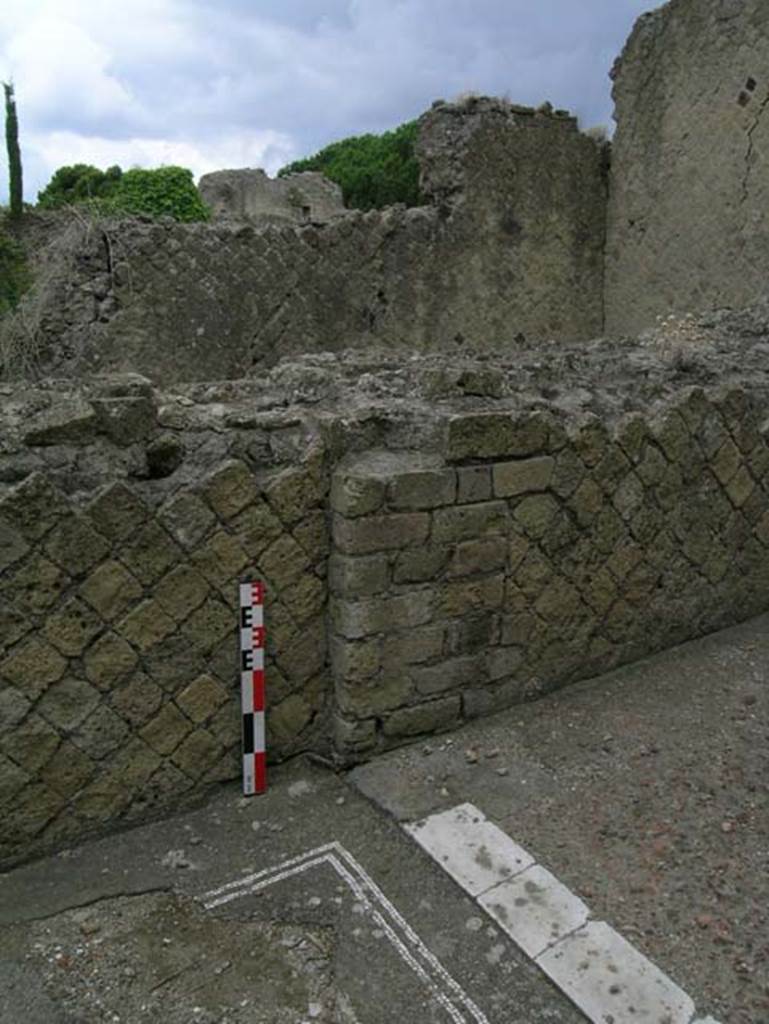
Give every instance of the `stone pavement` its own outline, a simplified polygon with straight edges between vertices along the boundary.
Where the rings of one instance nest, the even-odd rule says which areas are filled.
[[[406,833],[400,824],[469,801],[693,997],[699,1013],[727,1024],[765,1024],[769,1020],[767,726],[769,722],[769,617],[765,617],[446,735],[399,750],[341,776],[298,759],[273,772],[267,796],[245,800],[231,784],[203,808],[97,841],[0,875],[0,1023],[5,1024],[113,1024],[161,1020],[173,1024],[441,1022],[575,1024],[585,1019],[493,920]]]

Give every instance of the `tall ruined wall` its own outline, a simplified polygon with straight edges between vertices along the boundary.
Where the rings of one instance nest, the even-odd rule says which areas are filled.
[[[281,356],[381,342],[400,351],[481,349],[524,339],[585,338],[600,332],[605,199],[604,151],[576,128],[575,120],[487,99],[463,106],[439,105],[423,117],[421,149],[428,205],[415,209],[396,207],[366,214],[351,212],[325,225],[259,229],[243,224],[186,225],[133,222],[84,228],[75,225],[61,255],[61,272],[50,276],[42,300],[38,294],[22,309],[19,349],[25,354],[33,338],[44,366],[64,376],[103,370],[136,370],[162,382],[239,376],[274,363]]]
[[[766,292],[769,261],[769,41],[769,5],[763,0],[674,0],[639,20],[613,72],[617,127],[613,143],[606,257],[606,330],[633,332],[650,326],[659,314],[747,304]]]
[[[318,172],[302,172],[271,180],[262,169],[236,169],[213,172],[203,176],[198,185],[199,192],[215,218],[228,218],[265,224],[270,221],[302,223],[313,222],[325,222],[345,212],[341,188]]]
[[[769,609],[769,317],[763,308],[722,320],[717,330],[694,323],[687,343],[663,330],[646,344],[530,345],[493,360],[451,360],[442,354],[403,362],[391,353],[355,350],[283,364],[257,378],[158,391],[138,377],[93,379],[80,388],[61,381],[0,391],[0,863],[180,804],[240,772],[237,582],[246,577],[266,581],[268,753],[273,759],[308,749],[352,760],[532,697]]]

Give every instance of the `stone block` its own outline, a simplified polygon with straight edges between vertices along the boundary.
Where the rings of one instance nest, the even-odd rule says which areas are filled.
[[[666,412],[651,424],[651,433],[666,457],[669,461],[679,463],[685,460],[692,441],[685,421],[674,409]]]
[[[86,675],[100,690],[108,690],[132,671],[138,661],[137,656],[133,649],[123,638],[112,632],[107,632],[94,642],[85,652],[84,661]]]
[[[572,447],[567,447],[557,455],[550,483],[550,489],[563,499],[567,498],[572,495],[586,475],[586,468]]]
[[[433,595],[431,591],[416,591],[395,596],[368,599],[355,602],[333,599],[329,604],[331,621],[336,632],[349,639],[358,639],[380,633],[389,633],[422,625],[430,621],[432,614],[432,601]]]
[[[103,489],[89,505],[87,511],[92,522],[103,536],[112,542],[123,541],[142,525],[148,514],[148,510],[142,500],[124,482],[117,482]]]
[[[453,658],[434,665],[415,667],[412,671],[415,686],[420,693],[428,696],[465,686],[477,685],[487,679],[484,660],[475,655]]]
[[[448,728],[458,721],[461,709],[461,699],[459,695],[451,695],[446,697],[422,703],[413,707],[398,709],[384,719],[383,728],[385,736],[395,738],[431,733]]]
[[[334,747],[342,753],[349,752],[357,753],[372,749],[376,744],[376,721],[372,718],[365,720],[351,720],[338,714],[334,716],[333,727]]]
[[[646,419],[639,413],[631,413],[622,417],[617,424],[614,435],[614,440],[621,448],[630,461],[635,464],[639,461],[642,455],[644,444],[648,436],[648,427]],[[687,420],[691,428],[691,423]]]
[[[432,624],[410,629],[406,632],[388,636],[383,641],[381,660],[384,671],[391,674],[395,670],[405,665],[419,664],[440,658],[443,652],[445,629],[443,624]]]
[[[154,583],[181,559],[182,551],[165,530],[157,522],[150,522],[137,533],[132,542],[121,549],[120,559],[143,584],[149,585]]]
[[[249,557],[237,539],[221,530],[219,530],[205,540],[192,555],[192,561],[200,573],[212,584],[218,587],[224,587],[229,584],[233,592],[240,573],[249,562]]]
[[[535,539],[542,538],[559,512],[559,506],[555,498],[547,494],[542,494],[524,497],[515,507],[512,514],[514,519],[523,529],[530,538]]]
[[[117,817],[131,801],[133,794],[124,784],[119,774],[113,770],[107,773],[101,772],[79,792],[73,800],[72,807],[76,815],[89,826],[105,823]]]
[[[280,472],[264,485],[264,492],[271,507],[285,524],[293,526],[302,520],[313,506],[319,505],[324,499],[327,488],[322,471],[321,460],[316,460],[311,466],[294,466]]]
[[[327,592],[325,583],[308,571],[294,584],[283,589],[281,597],[284,604],[298,625],[302,625],[322,612],[326,602]]]
[[[33,628],[34,624],[15,607],[11,605],[6,601],[0,599],[0,653],[14,644]]]
[[[328,556],[330,549],[330,532],[325,509],[317,509],[312,511],[298,524],[293,529],[293,536],[303,548],[312,562],[316,564]]]
[[[585,610],[577,590],[562,577],[553,579],[542,592],[534,605],[534,609],[543,620],[564,630],[585,615]]]
[[[499,536],[478,540],[464,541],[457,545],[446,573],[448,578],[452,578],[489,573],[504,567],[507,561],[509,544],[505,536]]]
[[[153,401],[146,395],[136,397],[113,397],[93,400],[92,405],[97,417],[97,430],[118,446],[127,446],[141,441],[148,437],[156,426],[156,409]]]
[[[636,469],[638,476],[647,487],[659,484],[667,470],[667,463],[665,458],[657,447],[651,444],[646,444],[643,450],[643,455]]]
[[[64,740],[53,755],[41,773],[41,779],[49,787],[64,797],[70,799],[87,783],[93,772],[94,766],[92,759],[69,740]]]
[[[497,630],[497,613],[485,612],[476,614],[471,614],[459,619],[449,622],[445,627],[441,627],[441,631],[445,636],[445,653],[451,657],[477,652],[487,647],[495,641]],[[439,656],[441,651],[430,655],[430,660]]]
[[[8,758],[0,753],[0,808],[2,808],[14,798],[25,786],[29,784],[30,775]]]
[[[269,709],[267,715],[268,743],[268,749],[272,749],[274,744],[279,749],[295,741],[310,723],[314,715],[313,709],[301,694],[292,694],[276,706]]]
[[[188,718],[172,703],[166,702],[160,709],[139,732],[142,739],[157,753],[165,756],[172,753],[189,733],[193,727]]]
[[[95,440],[98,433],[98,418],[91,403],[80,397],[64,397],[56,396],[50,407],[31,414],[25,423],[23,438],[24,443],[30,446],[48,446],[64,444],[86,444]]]
[[[22,848],[30,840],[37,836],[62,808],[66,799],[43,783],[34,783],[29,785],[18,795],[12,807],[6,810],[3,821],[4,833],[12,842],[16,840]]]
[[[195,679],[175,696],[175,701],[188,717],[196,724],[201,724],[213,716],[223,703],[227,701],[230,696],[220,682],[208,675],[204,674]]]
[[[158,710],[163,699],[163,693],[160,689],[148,676],[141,672],[133,673],[129,680],[115,689],[112,694],[111,699],[112,705],[119,715],[127,721],[132,728],[136,728],[142,724]]]
[[[253,474],[245,464],[238,460],[228,460],[207,477],[201,488],[201,493],[213,510],[223,521],[228,522],[249,505],[258,500],[259,492]]]
[[[508,514],[507,505],[501,500],[471,505],[458,506],[439,510],[434,513],[432,539],[436,544],[449,543],[456,543],[463,540],[473,540],[492,535],[506,533],[508,526]]]
[[[52,645],[37,637],[33,637],[13,649],[11,653],[0,665],[0,676],[13,683],[24,696],[33,700],[40,696],[51,684],[62,677],[67,667],[67,661]]]
[[[342,714],[364,718],[376,716],[403,706],[413,697],[414,691],[413,685],[408,675],[402,671],[391,673],[385,671],[374,678],[359,683],[348,680],[337,680],[335,690],[335,701]]]
[[[432,509],[451,504],[455,501],[457,485],[454,470],[437,470],[416,471],[397,475],[390,482],[387,489],[387,499],[390,507],[402,511],[415,511]]]
[[[355,683],[368,679],[377,674],[382,663],[381,649],[382,643],[379,638],[356,641],[343,640],[335,637],[329,641],[329,652],[330,662],[335,680],[345,679]]]
[[[0,680],[0,734],[10,731],[20,723],[28,712],[31,706],[31,701],[21,694],[15,687]]]
[[[500,628],[500,641],[503,646],[528,646],[544,626],[542,622],[530,611],[523,610],[510,615],[506,615],[502,618]]]
[[[71,736],[72,741],[91,758],[99,760],[107,756],[124,743],[129,735],[129,729],[124,720],[105,704],[101,704],[85,719]]]
[[[643,485],[637,476],[631,472],[626,475],[617,485],[612,496],[612,501],[617,511],[625,521],[630,520],[639,508],[643,505],[645,498],[645,491]]]
[[[188,550],[196,547],[216,523],[216,517],[206,503],[196,494],[190,491],[181,491],[176,494],[159,509],[158,517],[165,528],[178,544]]]
[[[736,474],[742,463],[742,454],[732,440],[728,438],[718,451],[712,461],[711,468],[721,484],[726,485]]]
[[[173,693],[192,679],[205,670],[205,661],[201,652],[194,648],[187,636],[180,632],[172,635],[160,644],[143,655],[143,665],[154,681],[169,693]],[[236,665],[235,645],[233,641],[232,665]]]
[[[464,689],[461,696],[464,715],[468,718],[473,718],[485,716],[510,708],[526,701],[530,695],[528,680],[522,678],[501,679],[485,687]]]
[[[332,478],[330,501],[332,509],[338,514],[347,518],[353,518],[370,515],[380,509],[384,502],[386,487],[386,479],[381,476],[358,473],[339,467]]]
[[[303,683],[314,676],[323,668],[326,658],[326,627],[323,617],[319,617],[314,623],[308,623],[290,646],[281,649],[277,658],[278,666],[288,679],[296,683]]]
[[[36,551],[20,565],[0,579],[0,593],[11,600],[15,608],[29,615],[37,616],[57,602],[67,582],[67,576],[59,567]]]
[[[0,499],[0,514],[24,533],[29,540],[37,541],[46,535],[55,524],[70,512],[70,505],[65,495],[41,472],[33,472]]]
[[[595,415],[588,413],[580,420],[574,423],[569,431],[570,439],[576,453],[584,464],[590,469],[598,465],[611,442],[606,425]]]
[[[737,472],[728,482],[725,486],[725,490],[735,508],[742,508],[747,502],[754,490],[755,485],[749,472],[745,466],[741,465]]]
[[[192,650],[198,654],[205,656],[210,655],[227,635],[234,637],[239,618],[225,605],[215,598],[210,597],[183,623],[181,630]]]
[[[448,561],[450,550],[449,545],[436,545],[428,543],[423,546],[411,548],[400,552],[395,556],[393,567],[393,582],[397,584],[427,582],[435,579],[441,575]]]
[[[278,592],[298,582],[304,574],[310,571],[310,563],[306,553],[290,534],[284,534],[270,545],[259,557],[259,568]]]
[[[494,496],[498,498],[505,498],[533,492],[541,492],[547,490],[553,477],[556,461],[550,456],[541,456],[534,458],[498,463],[492,467]]]
[[[0,743],[4,753],[10,757],[27,772],[34,774],[50,760],[60,743],[59,733],[39,715],[32,711],[12,732],[0,737]]]
[[[104,619],[111,621],[126,612],[143,594],[142,587],[121,563],[112,560],[108,560],[95,569],[80,587],[80,594],[99,614]]]
[[[492,498],[492,485],[491,466],[467,466],[456,469],[457,483],[457,503],[461,504],[485,502]]]
[[[262,552],[281,536],[285,529],[265,501],[258,500],[243,511],[231,521],[230,526],[251,558],[259,558]]]
[[[70,657],[78,656],[103,627],[101,620],[90,607],[75,596],[69,600],[54,614],[47,619],[44,628],[45,637],[63,654]]]
[[[591,478],[586,478],[580,484],[570,499],[569,503],[575,514],[579,525],[583,527],[589,526],[602,509],[606,500],[602,490]]]
[[[504,599],[504,575],[499,574],[478,579],[461,579],[444,583],[437,589],[434,605],[435,616],[457,618],[474,612],[499,609]]]
[[[348,519],[335,515],[333,521],[333,539],[340,552],[347,554],[368,554],[411,547],[423,544],[427,539],[430,527],[430,517],[428,513],[395,513],[361,517],[357,519]]]
[[[10,522],[0,516],[0,572],[6,572],[11,565],[17,562],[30,550],[29,546],[21,532],[16,529]]]
[[[611,495],[618,484],[631,470],[630,462],[619,446],[615,443],[609,443],[600,461],[594,468],[592,474],[593,478],[606,493]]]
[[[101,699],[98,691],[86,681],[81,679],[66,676],[49,688],[38,703],[36,710],[52,725],[58,730],[68,732],[77,727],[94,709]]]
[[[48,535],[45,542],[45,550],[50,559],[74,577],[83,576],[108,554],[108,545],[104,538],[92,528],[84,516],[72,515],[61,520]]]
[[[755,527],[755,534],[764,546],[769,547],[769,511],[766,511]]]
[[[447,457],[450,461],[463,461],[473,459],[488,459],[509,456],[524,456],[546,452],[548,445],[548,424],[546,419],[536,415],[517,416],[513,413],[490,412],[463,414],[452,417],[448,423]]]
[[[154,599],[164,612],[178,622],[182,622],[203,602],[210,592],[209,585],[199,572],[188,564],[183,563],[172,569],[154,588]]]
[[[523,559],[514,573],[514,580],[521,592],[530,599],[536,598],[553,577],[554,573],[551,563],[536,549],[532,548]]]
[[[159,643],[176,629],[176,624],[162,609],[155,599],[143,601],[115,626],[121,636],[140,651],[145,651]]]
[[[329,560],[328,569],[328,581],[331,592],[348,597],[365,597],[380,593],[389,587],[389,564],[387,556],[381,554],[359,557],[352,557],[334,553]]]
[[[214,736],[205,729],[199,728],[186,737],[171,755],[172,762],[188,776],[195,779],[199,778],[213,767],[223,753],[223,749]]]

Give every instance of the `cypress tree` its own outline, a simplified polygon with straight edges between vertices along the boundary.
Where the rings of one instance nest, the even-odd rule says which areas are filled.
[[[3,87],[5,95],[5,115],[6,142],[8,157],[10,201],[10,216],[15,219],[21,217],[23,205],[23,192],[21,156],[18,138],[18,123],[13,84],[3,83]]]

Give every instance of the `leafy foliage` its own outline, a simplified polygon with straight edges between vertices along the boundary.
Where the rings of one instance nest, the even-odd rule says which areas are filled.
[[[23,294],[31,284],[31,274],[27,264],[24,252],[20,245],[0,226],[0,316],[15,308]]]
[[[190,170],[176,166],[168,166],[150,170],[134,169],[123,172],[117,165],[104,172],[89,165],[79,164],[58,169],[45,189],[38,194],[38,205],[42,208],[54,208],[70,204],[86,204],[94,213],[143,215],[154,217],[169,216],[179,221],[196,221],[207,220],[210,214],[198,193]]]
[[[345,206],[366,210],[401,203],[411,206],[419,205],[421,201],[419,190],[419,169],[414,150],[417,133],[417,121],[411,121],[380,135],[369,134],[352,137],[330,144],[314,156],[291,163],[278,172],[279,176],[306,171],[319,171],[342,187]]]
[[[18,121],[13,84],[3,83],[5,102],[5,130],[9,172],[10,214],[12,218],[17,219],[21,217],[23,209],[23,191],[21,154],[18,139]]]
[[[183,222],[207,220],[211,213],[203,202],[195,186],[192,171],[175,165],[150,170],[132,169],[122,175],[119,186],[104,204],[110,212],[147,215],[157,217],[166,215]]]
[[[120,184],[122,173],[120,166],[113,166],[105,172],[91,165],[83,164],[60,167],[45,188],[38,193],[38,206],[43,209],[50,209],[94,199],[102,199],[113,195]]]

